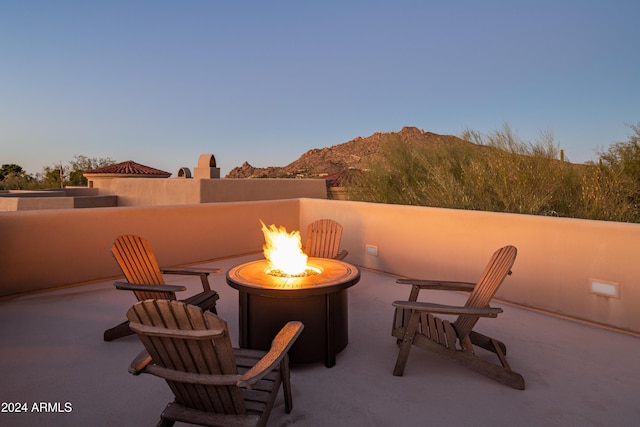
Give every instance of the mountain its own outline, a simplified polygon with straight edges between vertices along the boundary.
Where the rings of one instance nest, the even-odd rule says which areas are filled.
[[[300,158],[286,166],[261,168],[254,167],[247,162],[242,165],[231,170],[225,177],[230,178],[316,178],[338,173],[347,169],[361,169],[378,160],[382,157],[385,143],[398,138],[405,143],[423,146],[425,149],[434,148],[443,144],[451,144],[464,145],[473,144],[451,135],[440,135],[422,130],[414,127],[405,127],[399,132],[377,132],[368,137],[357,137],[350,141],[329,147],[312,149],[303,154]]]

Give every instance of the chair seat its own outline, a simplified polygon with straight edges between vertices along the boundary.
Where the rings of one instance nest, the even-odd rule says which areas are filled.
[[[175,421],[179,422],[213,427],[224,426],[254,426],[259,420],[261,416],[254,414],[239,415],[229,414],[218,414],[205,411],[197,410],[186,407],[175,402],[172,402],[167,405],[161,415],[161,421],[157,426],[171,426]]]
[[[245,402],[246,415],[230,414],[218,414],[205,411],[200,411],[189,408],[174,402],[168,404],[161,415],[162,420],[190,423],[196,423],[200,425],[215,426],[241,425],[253,426],[262,418],[269,407],[270,400],[273,393],[278,391],[281,384],[280,370],[278,366],[250,389],[243,389],[242,392]],[[233,348],[238,374],[244,374],[266,355],[267,351]]]
[[[206,311],[210,311],[216,314],[216,303],[219,298],[219,294],[215,291],[212,290],[199,293],[188,298],[183,300],[186,304],[195,305],[201,308]]]

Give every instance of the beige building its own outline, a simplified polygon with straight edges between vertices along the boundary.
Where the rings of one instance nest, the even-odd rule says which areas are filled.
[[[131,161],[127,161],[86,172],[84,176],[88,179],[88,187],[41,191],[14,191],[0,192],[0,211],[14,211],[103,207],[177,205],[223,202],[287,199],[305,197],[327,199],[327,188],[325,179],[222,179],[213,154],[202,154],[192,175],[190,168],[182,167],[175,178],[171,178],[171,173]]]

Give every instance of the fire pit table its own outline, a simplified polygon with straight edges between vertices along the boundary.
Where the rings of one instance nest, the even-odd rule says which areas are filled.
[[[243,348],[262,350],[269,350],[272,340],[283,325],[289,320],[298,320],[304,323],[304,331],[289,352],[291,363],[306,363],[324,360],[326,367],[335,366],[335,356],[348,345],[348,288],[356,284],[360,279],[360,272],[357,267],[342,261],[322,258],[308,258],[308,266],[315,272],[310,275],[292,277],[274,274],[269,270],[269,261],[265,259],[239,265],[229,270],[226,277],[227,284],[239,291],[239,324],[240,328],[239,345]]]

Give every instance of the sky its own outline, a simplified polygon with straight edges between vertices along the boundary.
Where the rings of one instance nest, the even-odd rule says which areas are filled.
[[[255,167],[286,166],[310,149],[328,147],[379,132],[395,132],[409,125],[438,134],[458,135],[467,128],[487,135],[507,124],[524,142],[535,142],[543,132],[551,132],[568,160],[577,163],[597,159],[597,152],[634,134],[629,126],[640,123],[640,4],[637,0],[383,1],[292,1],[118,0],[100,1],[0,0],[0,164],[17,164],[33,175],[45,167],[69,162],[77,155],[121,161],[130,160],[176,174],[182,166],[193,170],[200,154],[213,153],[223,174],[246,161]]]

